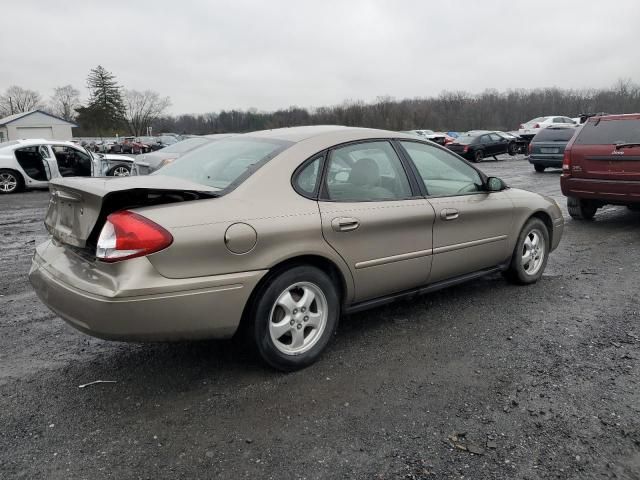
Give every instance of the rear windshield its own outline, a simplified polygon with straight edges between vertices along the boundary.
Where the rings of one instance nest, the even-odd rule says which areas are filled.
[[[575,144],[600,145],[605,144],[632,143],[640,143],[640,119],[634,119],[630,120],[601,120],[589,121],[583,125],[582,130],[576,139]]]
[[[167,153],[184,153],[207,143],[211,141],[210,139],[202,138],[192,138],[185,140],[181,141],[169,146],[162,149],[162,152]]]
[[[245,138],[230,138],[211,143],[186,154],[170,164],[158,170],[154,174],[177,177],[223,190],[237,185],[246,179],[252,173],[269,160],[294,143],[287,141],[272,139]]]
[[[564,141],[568,142],[572,138],[576,131],[576,128],[567,128],[563,129],[559,128],[547,128],[540,131],[532,140],[532,142],[543,141]]]
[[[550,117],[538,117],[526,122],[527,124],[534,123],[544,122],[545,120],[549,118]]]
[[[473,143],[478,137],[477,135],[460,135],[455,139],[454,143],[466,145]]]

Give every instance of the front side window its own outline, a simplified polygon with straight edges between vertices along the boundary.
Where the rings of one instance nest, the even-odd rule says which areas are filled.
[[[483,182],[478,172],[454,155],[442,149],[416,142],[400,141],[415,165],[423,181],[429,196],[452,196],[479,192],[483,191]]]
[[[408,179],[401,162],[390,143],[385,141],[379,141],[355,144],[332,150],[329,155],[326,179],[326,192],[328,199],[333,201],[350,202],[381,201],[398,200],[411,198],[412,194]]]
[[[207,144],[188,153],[154,173],[159,175],[177,177],[197,183],[222,190],[237,184],[241,182],[262,165],[290,146],[292,142],[273,139],[245,138],[229,138]]]

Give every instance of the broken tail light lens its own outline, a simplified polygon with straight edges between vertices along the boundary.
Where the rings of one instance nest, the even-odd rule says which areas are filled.
[[[97,242],[96,257],[104,262],[113,262],[148,255],[168,247],[173,241],[172,235],[165,229],[151,220],[128,210],[124,210],[109,215],[102,229]]]

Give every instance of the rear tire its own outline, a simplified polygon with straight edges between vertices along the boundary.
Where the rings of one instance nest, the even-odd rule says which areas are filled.
[[[534,164],[534,168],[536,172],[541,173],[543,173],[545,171],[546,167],[543,166],[538,164]]]
[[[321,270],[312,266],[302,265],[290,268],[278,274],[264,285],[258,293],[249,311],[250,319],[253,323],[253,338],[258,352],[264,361],[276,369],[283,371],[293,371],[305,368],[317,360],[329,342],[337,327],[340,313],[340,301],[337,289],[328,275]]]
[[[515,156],[517,153],[517,145],[514,143],[510,143],[508,146],[508,154],[511,156]]]
[[[580,220],[592,220],[594,217],[598,207],[593,203],[589,201],[572,197],[567,197],[567,203],[568,211],[570,215],[573,219]]]
[[[546,266],[550,249],[549,234],[546,226],[543,221],[538,218],[532,218],[525,223],[518,238],[508,270],[505,273],[505,277],[513,283],[523,285],[537,282],[542,275]]]
[[[0,169],[0,194],[8,194],[20,192],[24,189],[24,180],[21,174],[13,170],[7,169]]]
[[[484,157],[482,150],[476,150],[478,151],[474,152],[473,161],[474,163],[478,163],[482,161]]]

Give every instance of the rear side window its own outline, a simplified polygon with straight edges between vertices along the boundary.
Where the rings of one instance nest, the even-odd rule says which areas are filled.
[[[378,141],[355,144],[335,149],[330,152],[326,178],[326,192],[329,200],[344,202],[384,201],[399,200],[411,198],[412,194],[408,179],[400,160],[391,145],[384,141]]]
[[[568,141],[572,138],[576,131],[576,128],[548,128],[540,131],[532,140],[532,142],[543,141]]]
[[[318,184],[323,156],[319,156],[308,163],[300,170],[296,174],[293,181],[294,187],[300,194],[306,197],[314,197],[317,191]]]
[[[578,145],[594,145],[626,143],[640,143],[640,119],[632,119],[628,120],[601,120],[589,121],[583,126],[574,143]]]

